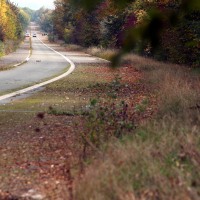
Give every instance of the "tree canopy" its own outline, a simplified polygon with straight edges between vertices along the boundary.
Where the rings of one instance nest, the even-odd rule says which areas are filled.
[[[29,15],[23,10],[18,8],[16,5],[8,1],[4,0],[0,0],[0,39],[1,41],[10,40],[15,40],[21,37],[23,32],[27,27],[29,23],[30,19]]]
[[[199,59],[200,55],[199,51],[200,41],[200,2],[197,0],[143,0],[125,0],[127,1],[112,0],[55,0],[55,10],[51,13],[51,17],[46,17],[47,20],[51,19],[51,23],[53,23],[54,31],[58,36],[61,39],[68,43],[75,43],[86,47],[95,45],[107,48],[121,48],[120,55],[130,51],[147,56],[152,56],[158,59],[171,61],[176,63],[187,64],[195,66],[199,65]]]

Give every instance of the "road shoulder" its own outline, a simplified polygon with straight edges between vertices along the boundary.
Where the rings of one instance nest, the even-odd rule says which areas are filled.
[[[0,58],[0,71],[11,69],[20,65],[27,61],[30,56],[31,52],[30,51],[30,38],[25,38],[25,40],[24,40],[16,51],[4,56]]]

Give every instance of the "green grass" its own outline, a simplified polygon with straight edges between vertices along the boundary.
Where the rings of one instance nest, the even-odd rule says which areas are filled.
[[[10,104],[0,105],[0,110],[3,110],[3,113],[0,112],[1,118],[7,120],[5,111],[24,111],[31,112],[29,111],[36,112],[49,112],[49,107],[53,107],[55,110],[67,112],[71,112],[75,108],[80,108],[88,103],[91,96],[90,94],[82,94],[82,90],[92,85],[94,85],[99,81],[100,84],[103,81],[100,78],[92,76],[88,73],[83,72],[88,67],[84,66],[82,67],[80,66],[69,76],[48,85],[41,91],[25,99],[20,99],[14,102],[8,103]],[[23,113],[20,114],[23,116]]]
[[[198,76],[200,75],[200,68],[194,68],[193,70],[192,68],[192,73]]]

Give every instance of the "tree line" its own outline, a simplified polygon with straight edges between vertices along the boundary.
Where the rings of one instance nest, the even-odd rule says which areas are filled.
[[[16,4],[9,2],[11,1],[4,0],[0,0],[0,55],[6,53],[6,49],[5,44],[9,41],[16,41],[22,38],[24,30],[26,29],[30,21],[30,16],[22,9],[18,8]]]
[[[183,64],[188,64],[194,66],[199,66],[200,50],[200,2],[197,0],[128,0],[121,1],[117,0],[78,0],[54,0],[55,10],[51,11],[47,9],[40,10],[38,20],[44,30],[52,32],[67,43],[73,43],[87,47],[92,46],[97,46],[105,48],[117,48],[121,49],[121,55],[125,52],[132,52],[147,56],[152,56],[158,59]]]
[[[43,30],[50,33],[49,36],[50,39],[57,38],[63,40],[67,43],[77,44],[85,47],[96,46],[106,48],[115,48],[120,49],[120,54],[122,55],[127,52],[133,52],[141,55],[154,57],[154,58],[181,64],[186,64],[197,67],[200,63],[200,0],[122,0],[54,0],[55,10],[47,9],[43,7],[36,11],[26,8],[20,9],[8,1],[4,0],[0,0],[1,4],[0,9],[0,34],[0,40],[13,39],[19,38],[24,27],[26,27],[30,19],[39,23]]]

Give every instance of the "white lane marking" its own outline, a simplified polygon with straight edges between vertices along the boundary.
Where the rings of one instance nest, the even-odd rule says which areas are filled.
[[[70,66],[69,70],[61,75],[58,76],[54,78],[44,82],[37,84],[34,85],[17,91],[0,96],[0,101],[5,99],[10,98],[14,96],[22,94],[38,88],[46,85],[61,79],[67,76],[74,71],[75,67],[75,64],[69,59],[65,56],[58,52],[53,49],[45,44],[39,39],[37,39],[41,42],[48,48],[50,49],[61,56],[62,57],[70,64]]]
[[[31,56],[31,51],[29,49],[29,53],[26,59],[20,63],[13,65],[13,67],[16,67],[21,65],[29,61],[29,60]]]

